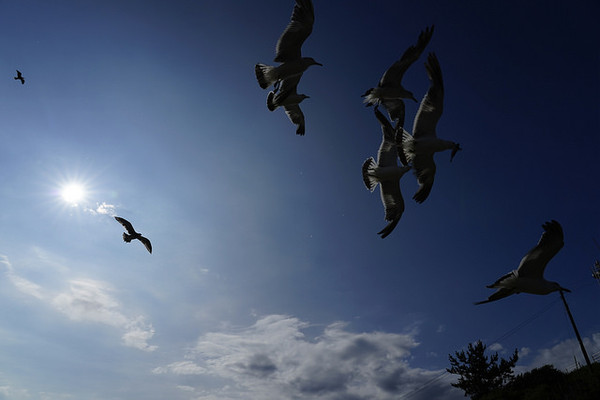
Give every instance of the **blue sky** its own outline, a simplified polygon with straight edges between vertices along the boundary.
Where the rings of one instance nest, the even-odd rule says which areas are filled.
[[[315,26],[302,51],[325,65],[307,70],[298,89],[311,97],[301,104],[306,117],[306,136],[300,138],[281,109],[270,113],[254,76],[254,63],[271,63],[277,39],[289,21],[294,1],[48,1],[0,1],[0,199],[0,399],[315,399],[461,399],[463,393],[450,387],[448,355],[480,339],[504,356],[520,349],[519,372],[550,362],[561,370],[583,361],[558,293],[542,296],[523,294],[476,307],[472,303],[492,293],[485,286],[512,269],[541,236],[541,223],[554,218],[564,226],[565,246],[546,268],[546,277],[572,290],[567,299],[590,354],[600,351],[600,325],[597,309],[600,287],[589,270],[600,253],[592,239],[600,240],[598,162],[600,148],[598,6],[593,2],[464,2],[315,1]],[[383,241],[376,233],[385,225],[380,196],[365,189],[360,172],[363,160],[376,154],[382,136],[378,123],[360,97],[415,40],[422,29],[434,23],[435,33],[426,50],[436,52],[445,78],[445,109],[437,129],[439,137],[459,142],[463,149],[450,164],[448,152],[436,155],[437,175],[431,195],[423,205],[410,200],[418,185],[409,173],[400,182],[407,208],[395,231]],[[123,243],[121,227],[111,216],[122,216],[153,241],[152,256],[138,243]],[[429,86],[422,57],[405,74],[404,85],[420,99]],[[62,199],[61,188],[72,181],[85,187],[85,196],[74,204]],[[16,68],[24,73],[25,86],[12,79]],[[409,127],[418,104],[407,104]]]

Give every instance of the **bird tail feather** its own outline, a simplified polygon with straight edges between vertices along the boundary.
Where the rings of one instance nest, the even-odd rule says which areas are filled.
[[[276,67],[263,64],[255,64],[255,74],[258,82],[261,88],[265,89],[274,84],[277,80],[274,76],[274,71]]]
[[[376,167],[376,164],[374,158],[370,157],[363,163],[362,170],[363,180],[368,190],[373,191],[377,185],[378,181],[376,177],[371,174]]]
[[[126,233],[123,233],[123,240],[128,243],[132,241],[133,237],[133,235],[130,235]]]

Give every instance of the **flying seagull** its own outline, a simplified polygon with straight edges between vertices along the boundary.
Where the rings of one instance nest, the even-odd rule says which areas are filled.
[[[283,107],[288,117],[293,124],[297,125],[296,134],[303,136],[305,133],[305,122],[304,115],[298,104],[305,99],[310,97],[306,95],[297,93],[297,85],[301,76],[298,75],[293,77],[287,78],[282,81],[280,89],[278,92],[270,91],[267,97],[267,106],[270,111],[274,111],[278,107]]]
[[[150,240],[143,236],[142,234],[135,231],[131,223],[123,218],[116,216],[114,218],[126,229],[127,233],[123,233],[123,240],[128,243],[132,241],[133,239],[137,239],[141,241],[149,252],[152,253],[152,246]]]
[[[25,82],[25,80],[22,74],[19,70],[16,70],[17,74],[17,76],[13,78],[16,80],[20,80],[23,85]]]
[[[417,102],[412,92],[405,89],[402,85],[402,78],[407,70],[420,56],[429,42],[433,33],[434,27],[433,25],[421,32],[418,38],[417,44],[408,48],[398,60],[387,69],[378,83],[377,87],[368,89],[362,96],[367,106],[376,105],[382,103],[388,112],[391,120],[394,121],[400,118],[399,112],[404,114],[404,103],[402,99],[411,99]]]
[[[544,232],[536,246],[529,251],[521,260],[518,268],[505,275],[492,284],[487,286],[489,288],[495,288],[498,290],[491,295],[486,300],[477,302],[474,304],[481,304],[491,302],[520,292],[543,295],[548,294],[554,291],[561,291],[570,292],[570,290],[562,287],[556,282],[547,281],[543,276],[544,271],[548,263],[558,252],[564,246],[563,231],[561,226],[555,219],[542,225]]]
[[[275,91],[278,89],[279,81],[295,76],[301,76],[306,69],[312,65],[322,65],[310,57],[301,57],[301,47],[304,42],[311,33],[313,28],[314,20],[314,12],[313,5],[311,0],[296,0],[290,22],[279,38],[276,47],[276,56],[273,61],[281,63],[279,66],[271,66],[259,63],[255,65],[255,72],[257,80],[261,88],[265,89],[272,85],[275,85]]]
[[[459,144],[454,142],[437,138],[436,133],[436,126],[443,112],[443,105],[444,89],[441,69],[435,53],[430,53],[425,65],[430,82],[430,87],[421,102],[413,123],[413,136],[405,130],[403,131],[402,148],[407,161],[411,162],[420,187],[412,198],[419,203],[425,202],[432,188],[436,171],[436,167],[433,156],[437,152],[450,149],[452,150],[450,161],[461,148]]]
[[[371,157],[364,162],[362,168],[363,180],[368,190],[373,191],[378,183],[380,187],[380,193],[385,213],[385,220],[389,222],[378,234],[383,238],[387,237],[394,229],[398,223],[404,211],[405,207],[404,202],[400,188],[400,179],[411,167],[406,165],[398,166],[398,148],[396,140],[396,131],[384,115],[380,112],[376,105],[375,110],[375,115],[380,123],[383,135],[382,140],[377,157],[377,162]]]

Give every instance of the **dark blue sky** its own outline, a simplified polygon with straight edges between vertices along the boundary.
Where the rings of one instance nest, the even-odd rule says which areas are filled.
[[[266,95],[254,78],[254,63],[272,63],[276,41],[289,21],[294,1],[164,1],[0,1],[0,205],[0,399],[240,399],[249,398],[314,399],[394,399],[420,388],[448,366],[447,355],[480,339],[505,356],[520,349],[519,371],[550,363],[562,370],[583,359],[557,293],[541,296],[522,294],[477,307],[472,304],[493,292],[485,286],[516,267],[524,254],[538,242],[544,221],[556,218],[564,229],[565,245],[546,269],[546,277],[572,290],[566,297],[591,354],[600,351],[600,324],[596,307],[600,290],[589,269],[600,254],[592,239],[600,240],[598,173],[600,142],[600,80],[598,6],[595,2],[463,2],[333,1],[314,0],[315,26],[302,51],[325,65],[308,69],[297,89],[310,97],[301,104],[306,118],[306,136],[300,138],[282,110],[267,111]],[[425,52],[435,51],[441,65],[445,87],[444,112],[438,125],[438,137],[459,142],[463,149],[450,164],[448,152],[436,155],[437,173],[431,196],[421,205],[411,199],[418,186],[411,172],[401,180],[407,210],[393,233],[383,241],[376,233],[386,225],[379,195],[366,190],[360,173],[363,160],[376,155],[381,139],[380,125],[360,97],[417,38],[420,31],[434,23],[436,30]],[[406,73],[403,84],[420,100],[428,87],[424,54]],[[122,227],[110,216],[121,215],[153,241],[152,256],[138,243],[122,243]],[[452,376],[445,376],[411,398],[464,398],[449,386]],[[69,204],[61,195],[64,185],[74,182],[83,187],[85,196]],[[407,127],[411,127],[418,104],[407,103]],[[25,86],[12,79],[17,68],[24,73]]]

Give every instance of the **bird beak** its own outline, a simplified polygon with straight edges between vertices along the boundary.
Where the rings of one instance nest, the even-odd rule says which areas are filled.
[[[571,293],[571,290],[561,287],[560,286],[560,290],[566,292]]]
[[[451,155],[450,161],[452,162],[453,159],[458,151],[462,149],[459,144],[455,144],[457,145],[453,148]]]
[[[418,100],[413,96],[415,95],[411,95],[411,99],[415,102],[418,103]]]
[[[322,66],[324,65],[318,62],[315,62],[315,65]]]

